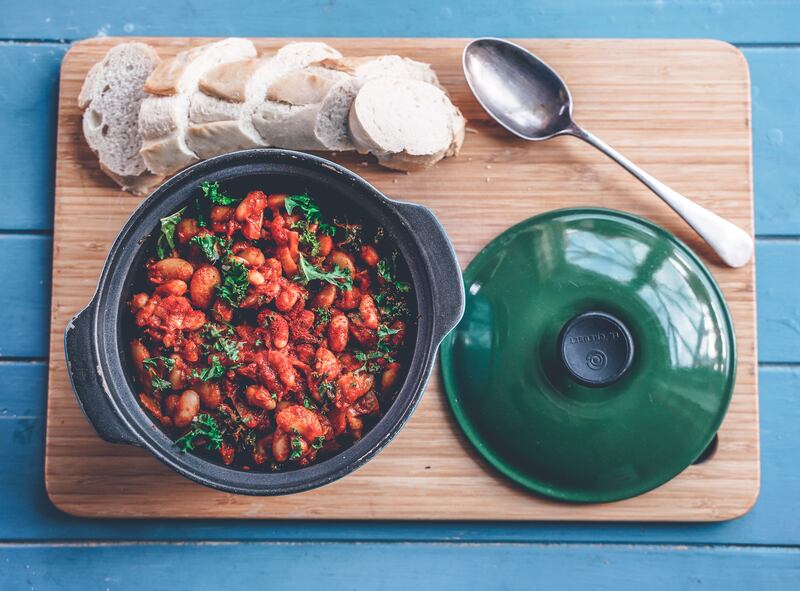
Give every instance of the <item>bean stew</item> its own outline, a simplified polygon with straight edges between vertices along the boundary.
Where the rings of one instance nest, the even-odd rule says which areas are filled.
[[[133,329],[130,353],[139,402],[185,452],[193,452],[245,470],[286,470],[305,466],[336,454],[367,433],[393,401],[406,363],[404,339],[411,323],[413,291],[401,259],[380,227],[370,228],[358,221],[326,218],[311,195],[268,194],[254,189],[241,198],[224,193],[217,183],[204,182],[193,203],[163,219],[152,255],[143,269],[145,287],[129,299]]]

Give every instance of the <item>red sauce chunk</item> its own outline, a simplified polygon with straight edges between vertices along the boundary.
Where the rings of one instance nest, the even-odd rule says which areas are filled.
[[[163,219],[154,254],[145,266],[147,288],[131,297],[129,304],[136,335],[129,348],[142,407],[172,436],[180,450],[213,456],[226,465],[274,471],[304,466],[339,452],[359,438],[374,425],[394,399],[403,371],[403,347],[410,315],[411,284],[399,278],[397,257],[380,228],[368,233],[361,224],[325,219],[315,201],[307,195],[270,194],[255,189],[240,199],[223,193],[217,183],[203,183],[194,203]]]

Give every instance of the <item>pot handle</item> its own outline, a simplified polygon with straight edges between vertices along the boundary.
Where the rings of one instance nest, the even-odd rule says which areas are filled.
[[[432,271],[433,308],[435,312],[434,331],[434,342],[438,345],[441,341],[457,324],[463,316],[465,303],[464,283],[459,264],[453,247],[444,228],[431,210],[421,205],[404,202],[396,202],[400,210],[412,230],[419,238],[419,242],[427,258]]]
[[[84,414],[99,436],[109,442],[139,445],[138,441],[115,410],[104,388],[99,370],[99,362],[93,348],[92,328],[97,304],[93,302],[72,318],[65,329],[64,342],[67,370],[75,396]]]

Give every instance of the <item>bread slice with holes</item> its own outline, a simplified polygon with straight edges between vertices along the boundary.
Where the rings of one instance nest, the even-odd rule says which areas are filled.
[[[82,128],[87,144],[97,156],[102,170],[125,189],[138,194],[145,194],[162,180],[160,176],[152,174],[148,171],[139,152],[142,142],[138,129],[139,108],[146,95],[143,89],[144,82],[160,62],[157,52],[150,45],[135,42],[116,45],[107,52],[104,58],[90,69],[78,97],[78,103],[83,112]]]
[[[254,112],[266,97],[267,89],[275,79],[289,71],[307,66],[313,62],[341,57],[340,53],[326,44],[318,42],[300,42],[287,44],[273,56],[239,61],[221,65],[208,71],[199,81],[199,90],[193,94],[190,105],[187,144],[201,159],[241,149],[270,145],[269,141],[261,135],[252,122]]]
[[[351,137],[357,150],[362,153],[371,152],[383,166],[399,170],[410,171],[427,168],[445,157],[457,155],[464,140],[465,119],[442,89],[433,84],[419,80],[379,77],[364,82],[352,104],[348,118]]]
[[[144,87],[149,96],[142,103],[139,115],[139,131],[142,137],[142,147],[140,152],[146,165],[153,173],[167,175],[199,160],[198,156],[187,144],[186,135],[189,124],[189,110],[191,98],[198,89],[200,80],[206,72],[220,65],[256,57],[256,49],[250,40],[239,38],[229,38],[179,52],[173,59],[162,62],[148,77]]]

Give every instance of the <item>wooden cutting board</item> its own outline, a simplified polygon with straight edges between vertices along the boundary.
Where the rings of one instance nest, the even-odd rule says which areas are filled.
[[[362,175],[391,197],[423,203],[435,211],[450,234],[463,267],[491,239],[513,223],[549,209],[578,206],[602,206],[634,212],[668,228],[702,255],[722,287],[735,321],[739,357],[737,383],[715,454],[658,489],[634,499],[603,505],[571,505],[541,499],[506,482],[473,453],[453,422],[442,392],[437,370],[414,416],[391,444],[367,465],[341,480],[317,490],[278,498],[246,497],[217,492],[178,476],[139,448],[105,443],[96,436],[76,404],[65,370],[62,335],[68,319],[91,299],[110,242],[140,199],[121,191],[104,175],[83,140],[76,99],[86,72],[119,39],[103,38],[78,43],[68,52],[62,64],[58,126],[51,338],[46,456],[46,489],[55,506],[74,515],[106,517],[222,517],[235,518],[716,521],[737,517],[751,508],[759,491],[759,457],[754,264],[735,270],[721,266],[709,249],[673,212],[611,161],[574,138],[558,138],[538,145],[516,139],[489,121],[469,92],[460,69],[463,39],[332,39],[326,41],[347,55],[397,53],[433,64],[441,80],[469,121],[463,153],[424,172],[405,174],[382,169],[369,158],[353,154],[327,155]],[[665,182],[753,233],[749,75],[745,59],[733,46],[713,41],[598,40],[526,40],[521,42],[559,70],[574,94],[576,119]],[[207,39],[145,38],[165,57]],[[274,51],[289,39],[255,39],[261,51]]]

